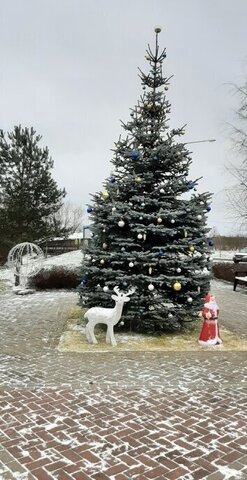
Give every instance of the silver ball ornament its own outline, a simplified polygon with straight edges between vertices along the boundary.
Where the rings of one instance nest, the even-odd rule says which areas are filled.
[[[153,284],[149,284],[148,286],[148,290],[151,291],[153,291],[155,287],[154,286]]]
[[[121,220],[118,222],[118,226],[122,228],[123,226],[124,228],[125,222],[122,220]]]

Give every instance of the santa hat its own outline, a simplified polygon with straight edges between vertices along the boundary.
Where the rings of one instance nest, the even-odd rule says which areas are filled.
[[[209,303],[212,295],[211,293],[207,293],[205,297],[204,303]]]

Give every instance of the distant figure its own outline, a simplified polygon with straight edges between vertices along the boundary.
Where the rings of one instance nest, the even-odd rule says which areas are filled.
[[[198,341],[200,345],[209,346],[220,345],[223,343],[220,337],[218,318],[219,318],[219,308],[216,302],[214,295],[210,293],[208,293],[205,298],[204,307],[202,311],[202,316],[204,320],[200,336]]]

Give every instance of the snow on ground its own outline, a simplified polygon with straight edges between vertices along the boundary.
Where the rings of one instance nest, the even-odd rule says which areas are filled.
[[[80,266],[83,258],[83,254],[81,250],[73,251],[59,255],[55,256],[51,256],[45,259],[44,263],[42,268],[50,269],[54,266],[62,266],[71,269],[75,268]],[[0,280],[4,281],[8,283],[13,283],[14,279],[13,272],[6,266],[0,268]]]

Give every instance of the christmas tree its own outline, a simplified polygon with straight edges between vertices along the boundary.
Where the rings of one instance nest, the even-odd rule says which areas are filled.
[[[165,50],[160,52],[158,42],[160,28],[156,28],[156,41],[154,53],[148,45],[146,58],[150,66],[149,74],[140,71],[143,92],[136,106],[131,110],[130,120],[122,126],[127,132],[126,138],[121,138],[115,145],[112,161],[114,168],[110,176],[104,183],[104,190],[95,194],[87,210],[91,217],[92,243],[86,248],[82,271],[82,279],[79,290],[82,307],[100,306],[108,307],[112,304],[111,296],[113,288],[116,284],[124,291],[135,286],[135,293],[125,308],[123,318],[126,326],[134,331],[149,332],[157,332],[181,329],[184,322],[191,321],[197,317],[205,295],[209,290],[209,247],[213,243],[207,240],[206,215],[210,208],[209,204],[211,196],[209,193],[195,193],[198,181],[189,179],[189,168],[192,161],[190,153],[180,138],[184,133],[184,128],[170,130],[168,124],[170,109],[167,92],[170,79],[162,74],[162,65],[166,55]]]

